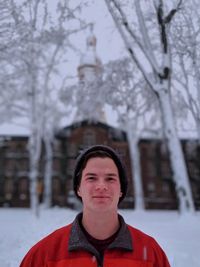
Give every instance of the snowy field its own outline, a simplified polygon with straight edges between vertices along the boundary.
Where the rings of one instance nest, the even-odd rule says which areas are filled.
[[[145,212],[139,212],[120,210],[119,212],[125,217],[126,222],[142,230],[148,234],[154,236],[166,252],[172,267],[200,267],[200,214],[199,212],[192,216],[181,216],[176,212],[165,212],[161,211]],[[65,209],[54,208],[50,210],[41,210],[41,214],[39,218],[35,218],[28,209],[10,209],[0,209],[0,267],[17,267],[25,254],[30,247],[41,238],[54,230],[71,222],[77,214],[77,212]]]

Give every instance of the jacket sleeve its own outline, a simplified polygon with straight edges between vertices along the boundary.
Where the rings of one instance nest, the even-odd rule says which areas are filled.
[[[31,248],[25,256],[22,261],[19,267],[45,267],[49,264],[48,263],[50,260],[55,261],[57,258],[62,259],[66,258],[68,255],[68,251],[67,247],[70,229],[71,226],[69,225],[56,230],[47,236],[42,239]]]
[[[22,261],[19,267],[45,267],[45,253],[41,247],[40,246],[40,250],[37,243],[36,245],[31,248],[25,256]]]
[[[154,260],[155,259],[153,267],[170,267],[170,265],[167,257],[165,253],[158,243],[157,243],[154,238],[153,240],[153,244],[152,244],[154,252],[154,258],[155,256]]]

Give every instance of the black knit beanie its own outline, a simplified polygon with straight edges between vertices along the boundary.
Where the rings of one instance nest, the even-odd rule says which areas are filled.
[[[122,196],[120,197],[119,202],[121,202],[124,198],[125,197],[127,192],[128,182],[125,168],[119,156],[115,150],[108,146],[102,145],[95,145],[90,147],[83,151],[82,152],[77,158],[74,171],[73,184],[74,191],[76,195],[79,199],[82,199],[78,196],[77,191],[78,190],[81,180],[82,172],[83,168],[83,164],[89,153],[101,151],[106,153],[112,158],[116,165],[118,169],[121,187]],[[93,158],[93,156],[92,156],[88,158]]]

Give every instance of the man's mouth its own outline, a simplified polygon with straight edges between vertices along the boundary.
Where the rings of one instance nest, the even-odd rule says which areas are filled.
[[[105,199],[109,198],[109,196],[93,196],[93,198]]]

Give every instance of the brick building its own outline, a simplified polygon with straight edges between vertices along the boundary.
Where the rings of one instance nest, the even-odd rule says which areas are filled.
[[[129,188],[127,196],[121,204],[121,208],[134,208],[134,190],[132,178],[130,154],[125,132],[100,122],[83,121],[80,123],[76,123],[62,129],[55,138],[53,146],[53,157],[52,198],[52,205],[73,207],[74,203],[72,200],[72,181],[73,169],[76,157],[81,150],[90,145],[97,144],[103,144],[112,146],[121,156],[126,166],[129,180]],[[171,172],[168,153],[164,143],[160,140],[141,139],[139,145],[141,156],[142,182],[146,209],[177,209],[178,206],[176,194]],[[19,137],[1,137],[0,156],[0,206],[23,207],[27,207],[30,205],[29,190],[29,179],[28,175],[29,163],[27,145],[28,137]],[[198,164],[200,159],[200,152],[198,144],[195,140],[191,141],[183,140],[182,143],[187,163],[193,195],[196,209],[200,209],[200,165]],[[40,162],[40,170],[38,180],[38,193],[42,201],[43,192],[44,162],[44,154],[42,154]]]

